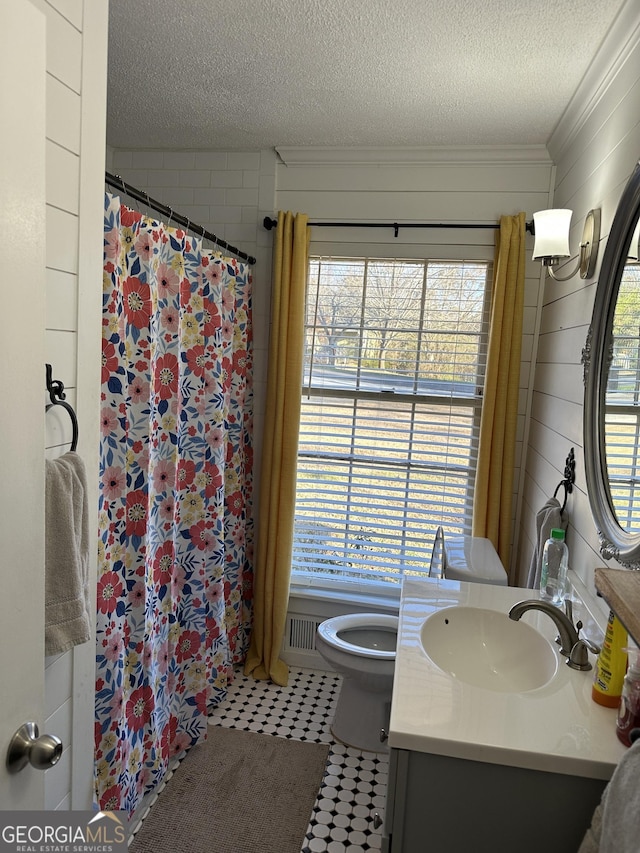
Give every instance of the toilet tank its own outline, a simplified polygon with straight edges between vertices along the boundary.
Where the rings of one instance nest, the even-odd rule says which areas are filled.
[[[440,574],[448,579],[471,582],[494,584],[506,586],[508,581],[506,572],[491,541],[487,538],[475,537],[464,535],[445,535],[439,530],[436,539],[441,538],[441,571],[432,565],[431,575]],[[437,549],[434,548],[434,558]]]

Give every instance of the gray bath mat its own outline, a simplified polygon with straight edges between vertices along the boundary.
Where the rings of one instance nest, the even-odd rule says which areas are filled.
[[[325,769],[329,749],[328,745],[303,742],[210,725],[207,741],[191,749],[162,792],[129,847],[130,853],[160,853],[165,850],[174,853],[299,853]]]

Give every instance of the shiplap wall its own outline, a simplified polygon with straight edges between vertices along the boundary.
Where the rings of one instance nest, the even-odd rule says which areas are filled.
[[[618,200],[640,153],[640,6],[629,2],[607,38],[591,70],[547,146],[557,166],[554,207],[569,207],[574,211],[570,246],[578,248],[586,213],[592,208],[601,208],[603,221],[595,279],[587,282],[575,277],[565,283],[546,280],[538,348],[518,554],[518,566],[525,576],[535,542],[535,514],[562,477],[565,457],[572,445],[576,453],[576,489],[568,499],[570,566],[593,594],[593,569],[604,563],[599,554],[597,538],[586,491],[583,446],[583,372],[581,356],[591,318],[599,268]]]
[[[253,286],[254,357],[254,420],[255,506],[257,510],[267,371],[270,311],[271,261],[272,236],[260,225],[265,215],[272,215],[275,187],[276,154],[274,150],[252,151],[134,150],[109,148],[107,170],[166,205],[242,251],[257,258],[252,268]],[[135,203],[123,196],[124,202],[146,213],[145,205]],[[117,194],[116,190],[107,188],[108,192]],[[207,242],[206,248],[216,248]]]
[[[311,252],[319,255],[492,260],[496,230],[403,229],[402,222],[433,222],[496,223],[501,215],[525,211],[528,221],[536,210],[548,208],[555,171],[544,146],[525,146],[516,148],[374,149],[278,148],[276,208],[307,213],[312,221],[397,222],[401,225],[397,239],[392,229],[312,227]],[[513,503],[514,540],[518,529],[516,521],[520,504],[522,452],[527,440],[527,427],[533,377],[533,351],[539,322],[541,267],[530,260],[531,252],[527,250],[524,326]]]
[[[99,370],[102,236],[101,217],[101,197],[105,131],[108,12],[108,0],[31,0],[47,15],[46,158],[46,360],[52,364],[53,377],[64,382],[68,402],[75,408],[79,423],[78,451],[85,461],[89,490],[88,499],[97,519]],[[45,730],[61,738],[65,748],[59,763],[45,774],[45,809],[86,809],[91,807],[93,763],[93,707],[95,672],[95,646],[93,640],[71,651],[45,659]],[[70,449],[71,423],[68,414],[60,408],[50,410],[46,419],[47,458],[55,458]],[[90,589],[96,588],[95,523],[91,525]],[[44,389],[44,368],[43,364],[43,405],[48,401]]]

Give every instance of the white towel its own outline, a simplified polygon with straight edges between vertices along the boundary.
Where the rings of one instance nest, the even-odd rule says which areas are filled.
[[[621,760],[603,794],[601,802],[595,810],[591,826],[587,832],[577,853],[637,853],[640,848],[640,739],[634,743]]]
[[[560,504],[555,497],[550,497],[536,515],[536,521],[537,537],[532,557],[526,587],[532,589],[538,589],[540,582],[542,557],[545,541],[551,537],[551,529],[556,528],[567,530],[567,519],[562,517]]]
[[[50,655],[68,650],[73,646],[88,641],[91,636],[88,587],[89,535],[89,514],[87,498],[86,472],[81,458],[74,452],[69,452],[54,460],[46,460],[45,529],[45,654]]]

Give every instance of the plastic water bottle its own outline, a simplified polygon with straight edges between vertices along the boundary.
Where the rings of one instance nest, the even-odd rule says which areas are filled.
[[[568,564],[568,550],[565,540],[565,534],[563,529],[554,528],[551,532],[551,536],[544,545],[541,570],[540,589],[541,597],[555,605],[562,605],[565,595]]]

